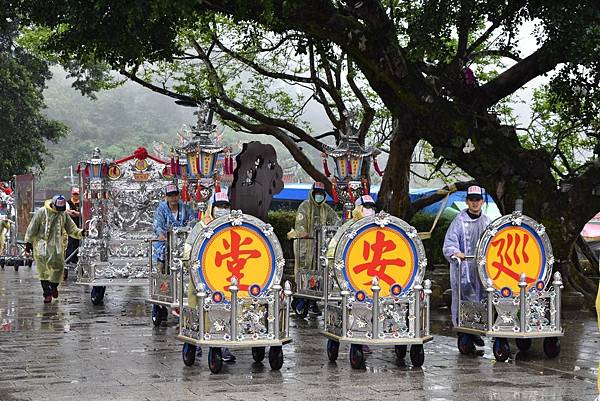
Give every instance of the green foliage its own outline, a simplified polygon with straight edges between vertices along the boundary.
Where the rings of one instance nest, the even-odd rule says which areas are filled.
[[[279,211],[269,211],[268,213],[266,222],[272,225],[275,233],[281,245],[285,259],[294,259],[293,242],[292,240],[287,239],[287,233],[294,227],[296,215],[296,211],[277,210]]]
[[[449,219],[441,217],[432,233],[431,238],[422,240],[423,242],[429,265],[433,265],[448,264],[442,252],[444,238],[447,230],[452,221]],[[417,229],[418,232],[428,232],[431,228],[436,216],[422,213],[416,213],[409,223]]]
[[[66,127],[59,122],[46,118],[42,112],[45,106],[42,92],[46,81],[51,75],[46,62],[29,53],[15,42],[18,34],[18,28],[17,23],[0,15],[0,154],[0,179],[7,180],[16,174],[21,174],[29,171],[33,168],[44,168],[43,156],[47,154],[46,147],[46,141],[55,142],[66,133]]]
[[[55,144],[47,146],[52,156],[45,159],[47,168],[41,177],[41,187],[68,189],[68,181],[63,177],[69,175],[69,166],[76,166],[79,161],[90,155],[95,147],[99,147],[105,157],[120,158],[130,154],[139,146],[146,147],[151,154],[156,154],[159,149],[168,154],[169,149],[162,149],[159,143],[174,144],[178,141],[176,134],[186,124],[193,124],[195,120],[191,109],[178,106],[170,99],[145,90],[137,85],[130,83],[108,92],[100,92],[95,101],[81,95],[70,87],[72,80],[66,80],[64,71],[55,68],[56,78],[48,82],[48,87],[44,93],[48,106],[47,112],[48,116],[64,122],[72,132]]]
[[[595,157],[593,153],[594,148],[598,142],[598,134],[600,127],[600,118],[597,113],[594,118],[590,118],[572,113],[572,105],[568,100],[564,101],[551,89],[552,84],[537,89],[534,93],[532,108],[532,121],[526,132],[520,133],[520,139],[523,146],[530,149],[544,149],[550,156],[556,178],[575,177],[581,169],[591,163]],[[579,100],[582,108],[587,100],[583,95]]]

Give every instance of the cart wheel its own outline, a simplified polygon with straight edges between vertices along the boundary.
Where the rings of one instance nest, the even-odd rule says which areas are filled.
[[[425,357],[424,353],[424,349],[422,344],[413,344],[410,348],[410,357],[413,367],[420,367],[423,365]]]
[[[18,271],[19,267],[18,263],[16,261],[14,264],[14,271]]]
[[[560,352],[560,339],[557,337],[545,337],[543,343],[543,348],[544,352],[548,358],[554,358],[558,356]]]
[[[509,358],[510,354],[510,348],[507,339],[501,338],[495,338],[493,345],[493,351],[496,361],[501,362],[505,362]]]
[[[331,362],[335,362],[337,360],[339,352],[339,348],[340,344],[339,342],[331,339],[328,339],[327,346],[327,353],[328,357]]]
[[[284,358],[283,355],[282,346],[271,346],[269,350],[269,363],[272,370],[280,370],[283,365]]]
[[[221,371],[223,365],[223,361],[220,347],[210,347],[208,355],[208,362],[210,371],[215,374]]]
[[[296,303],[294,309],[295,314],[300,318],[304,318],[308,315],[309,309],[309,304],[308,300],[301,298],[299,298]]]
[[[0,261],[0,268],[3,269],[4,269],[5,265],[5,261],[6,260],[2,259]]]
[[[459,351],[461,354],[465,355],[473,353],[475,351],[475,347],[473,342],[473,338],[470,334],[460,333],[459,332],[457,343]]]
[[[152,309],[152,322],[155,327],[156,327],[160,326],[163,320],[164,316],[163,308],[161,306],[153,304]],[[187,343],[183,346],[187,345]]]
[[[262,362],[264,360],[265,354],[265,347],[252,347],[252,354],[254,361],[258,362]]]
[[[105,292],[106,287],[102,286],[93,286],[91,292],[91,301],[93,305],[98,305],[103,302],[103,300]]]
[[[398,362],[404,361],[407,351],[407,345],[396,345],[395,348],[395,352],[397,359]]]
[[[524,352],[528,351],[531,347],[533,341],[529,338],[518,338],[515,340],[517,348],[521,351]]]
[[[351,344],[349,356],[352,368],[356,369],[360,369],[364,367],[365,360],[362,345],[356,344]]]
[[[27,266],[31,268],[33,263],[33,260],[32,259],[28,259],[27,262]]]
[[[186,343],[183,344],[182,355],[183,361],[186,366],[191,366],[194,364],[196,355],[196,347],[197,346]]]

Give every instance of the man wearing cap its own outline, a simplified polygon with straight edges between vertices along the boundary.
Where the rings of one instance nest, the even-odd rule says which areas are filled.
[[[81,226],[80,221],[80,193],[79,188],[73,187],[71,190],[71,198],[67,201],[68,207],[65,213],[69,215],[78,228]],[[70,259],[66,263],[78,264],[78,249],[80,242],[78,238],[68,237],[68,241],[66,250],[65,255],[65,259],[68,258]],[[64,280],[68,279],[68,267],[65,267],[64,274]]]
[[[458,286],[460,286],[462,300],[479,301],[483,298],[484,292],[478,276],[474,258],[477,244],[483,233],[491,221],[482,211],[484,191],[480,186],[470,186],[467,191],[466,201],[467,207],[458,214],[452,222],[447,231],[443,246],[443,254],[450,264],[450,276],[452,292],[452,298],[451,313],[454,326],[458,324],[457,314],[458,310]],[[478,336],[474,336],[473,340],[476,345],[483,346],[483,340]],[[461,263],[462,271],[462,276],[458,278],[458,263]],[[459,337],[469,335],[460,333]]]
[[[287,234],[289,239],[294,238],[295,268],[295,274],[296,278],[299,270],[317,270],[318,257],[315,254],[315,228],[319,226],[332,225],[338,225],[340,219],[336,213],[326,202],[326,195],[324,183],[319,182],[315,182],[309,194],[309,198],[300,204],[296,217],[294,230]],[[314,313],[320,313],[314,300],[311,305],[311,311]]]
[[[50,303],[53,298],[58,298],[58,286],[63,279],[64,263],[64,235],[80,239],[86,234],[84,230],[78,228],[70,217],[65,213],[67,202],[63,195],[57,195],[45,202],[44,206],[35,213],[26,231],[25,240],[27,253],[33,253],[43,291],[44,303]]]
[[[167,232],[171,229],[184,226],[191,222],[196,221],[196,214],[192,208],[181,201],[179,197],[179,191],[177,185],[173,183],[169,183],[165,188],[165,199],[159,203],[155,212],[153,225],[155,234],[160,241],[154,242],[153,256],[153,260],[157,262],[157,266],[164,271],[164,266],[165,258],[164,254],[165,250],[165,243]]]

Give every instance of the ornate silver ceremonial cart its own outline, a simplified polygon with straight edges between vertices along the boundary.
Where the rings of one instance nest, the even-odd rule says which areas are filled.
[[[320,226],[316,225],[313,235],[309,240],[315,240],[314,253],[312,256],[314,258],[316,269],[298,268],[295,275],[296,287],[296,291],[293,296],[292,307],[296,315],[302,318],[307,317],[309,310],[309,303],[305,300],[314,300],[323,303],[328,293],[340,292],[334,280],[330,279],[329,270],[326,257],[325,257],[329,243],[339,228],[338,226]],[[302,238],[296,238],[295,241],[302,241],[307,240]]]
[[[15,271],[18,271],[20,265],[31,267],[33,263],[33,259],[30,255],[25,253],[25,234],[32,217],[34,208],[34,202],[33,198],[34,190],[34,175],[30,173],[14,176],[12,183],[14,187],[14,192],[10,195],[0,192],[0,200],[4,201],[7,205],[6,214],[1,215],[0,219],[5,219],[10,226],[5,234],[5,240],[4,249],[0,256],[0,266],[2,269],[7,265],[12,265]]]
[[[464,300],[459,287],[458,326],[454,329],[459,332],[458,345],[460,353],[467,354],[474,351],[473,335],[484,335],[494,337],[493,352],[497,361],[506,361],[510,355],[509,338],[514,338],[520,351],[528,351],[534,338],[544,338],[543,348],[546,355],[551,358],[556,357],[560,351],[560,338],[563,334],[560,317],[562,280],[559,272],[554,273],[553,280],[550,285],[554,260],[550,241],[543,225],[515,210],[511,215],[506,215],[497,219],[488,226],[478,244],[475,258],[479,278],[486,293],[485,298],[480,301]],[[462,277],[460,263],[457,277]]]
[[[162,198],[165,186],[172,178],[166,166],[166,162],[148,154],[144,148],[139,148],[130,156],[114,161],[102,157],[97,147],[92,157],[79,165],[80,187],[82,191],[82,220],[88,230],[88,236],[83,239],[79,248],[79,259],[77,273],[77,284],[91,286],[91,299],[93,304],[100,304],[103,300],[106,286],[147,286],[149,273],[149,251],[147,242],[153,238],[153,216],[158,203]]]
[[[150,255],[148,262],[150,267],[149,284],[149,298],[145,301],[152,304],[152,321],[155,326],[160,326],[162,322],[167,320],[169,308],[178,308],[180,304],[180,300],[185,298],[186,294],[181,292],[178,284],[180,280],[179,275],[185,275],[184,280],[186,283],[189,276],[186,268],[185,270],[182,262],[183,256],[184,244],[192,227],[186,226],[167,231],[167,238],[165,242],[165,259],[164,266],[158,266],[152,256],[154,249],[153,245],[156,239],[150,240]]]
[[[213,193],[219,190],[219,178],[216,163],[218,155],[229,148],[217,145],[209,137],[215,127],[212,123],[212,113],[205,105],[201,105],[195,113],[197,117],[197,124],[191,128],[191,139],[181,147],[173,150],[168,168],[180,189],[181,200],[188,204],[198,211],[198,217],[202,217],[207,208],[209,199]],[[165,253],[166,257],[164,269],[157,269],[150,257],[151,265],[149,279],[149,297],[146,301],[152,305],[152,321],[155,326],[159,326],[168,317],[168,308],[179,308],[180,298],[185,297],[186,293],[179,293],[177,283],[179,274],[185,274],[184,281],[187,281],[187,270],[183,270],[180,261],[182,257],[183,245],[191,228],[179,228],[170,231],[167,240]],[[151,253],[153,243],[157,240],[152,240],[150,244]]]
[[[427,263],[424,248],[415,228],[398,218],[382,212],[356,221],[348,221],[340,228],[329,244],[327,258],[332,277],[341,289],[340,295],[329,293],[325,303],[325,327],[323,334],[328,338],[327,351],[329,359],[333,361],[337,360],[340,343],[350,344],[350,361],[353,368],[361,368],[364,364],[363,345],[376,346],[395,346],[398,363],[403,363],[409,344],[411,362],[416,368],[424,363],[423,344],[433,339],[429,332],[429,298],[431,293],[429,280],[423,280]]]
[[[193,296],[188,297],[188,305],[180,298],[181,313],[178,339],[184,342],[182,354],[184,363],[190,367],[194,362],[198,346],[209,346],[208,361],[210,370],[217,374],[222,367],[221,347],[236,348],[251,348],[254,361],[261,362],[265,355],[265,347],[269,347],[269,362],[272,369],[279,370],[283,363],[283,345],[292,341],[289,335],[289,310],[291,287],[287,281],[283,290],[279,283],[283,274],[284,260],[282,250],[271,226],[252,216],[244,214],[240,211],[232,211],[229,215],[220,217],[207,224],[198,223],[191,232],[186,244],[190,252],[189,263]],[[181,274],[179,283],[181,294],[188,284]]]

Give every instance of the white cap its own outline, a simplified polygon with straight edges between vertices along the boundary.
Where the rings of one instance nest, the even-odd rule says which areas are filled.
[[[230,203],[230,201],[226,192],[218,192],[213,195],[213,199],[212,203]]]
[[[483,197],[484,193],[484,189],[478,186],[475,185],[473,186],[468,187],[467,192],[467,197],[472,196],[476,196]]]
[[[368,203],[375,204],[375,202],[371,196],[369,195],[364,195],[355,200],[355,207],[357,207],[361,205],[368,204]]]

